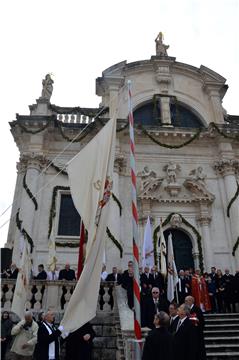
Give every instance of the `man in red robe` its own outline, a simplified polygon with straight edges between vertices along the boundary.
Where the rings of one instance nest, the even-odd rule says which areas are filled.
[[[201,308],[202,311],[205,312],[211,311],[211,307],[210,300],[208,292],[208,290],[206,282],[203,276],[200,275],[200,270],[196,270],[194,275],[192,277],[191,288],[192,286],[192,296],[194,297],[196,305]]]

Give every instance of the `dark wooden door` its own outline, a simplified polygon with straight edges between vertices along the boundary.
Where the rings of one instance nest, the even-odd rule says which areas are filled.
[[[173,229],[168,229],[164,232],[164,236],[167,244],[167,242],[168,236],[171,231],[172,234],[174,254],[174,255],[176,266],[178,271],[182,269],[185,269],[194,268],[194,262],[192,254],[192,244],[190,239],[188,235],[183,231],[178,229],[175,229],[171,228]]]

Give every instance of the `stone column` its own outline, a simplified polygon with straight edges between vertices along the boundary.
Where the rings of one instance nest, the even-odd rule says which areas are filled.
[[[239,171],[239,161],[232,159],[226,159],[215,162],[214,169],[218,175],[222,176],[224,181],[224,185],[227,201],[227,207],[235,194],[237,189],[236,175]],[[232,233],[230,253],[239,235],[239,201],[238,197],[232,204],[230,208],[230,215],[229,219],[231,227],[231,235]]]
[[[168,126],[170,125],[171,127],[171,121],[170,104],[170,97],[164,96],[163,98],[161,95],[160,99],[161,117],[162,126],[163,125]]]
[[[210,231],[210,227],[211,217],[205,209],[201,209],[200,214],[200,215],[197,219],[198,224],[200,225],[202,237],[202,244],[204,259],[205,271],[209,271],[212,265],[213,266],[214,266],[214,262],[213,249],[211,236]]]

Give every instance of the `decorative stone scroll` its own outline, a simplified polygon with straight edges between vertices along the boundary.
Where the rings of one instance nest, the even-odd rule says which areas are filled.
[[[239,174],[239,160],[235,159],[223,159],[225,160],[220,160],[215,162],[213,166],[215,172],[220,175],[224,176],[226,175]]]

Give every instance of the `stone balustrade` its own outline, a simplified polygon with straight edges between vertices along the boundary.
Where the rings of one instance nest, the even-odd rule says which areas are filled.
[[[56,321],[61,319],[70,299],[76,285],[76,281],[46,281],[32,280],[29,285],[28,290],[26,308],[32,310],[36,314],[43,310],[50,309],[56,313]],[[114,294],[115,284],[110,282],[101,282],[97,307],[97,312],[108,313],[114,312],[115,304]],[[10,311],[13,298],[16,280],[1,279],[1,306],[2,310]]]
[[[69,124],[73,123],[84,124],[88,124],[95,121],[94,117],[91,117],[87,115],[79,114],[81,113],[77,113],[75,114],[57,114],[57,120],[58,120],[64,123],[69,123]]]

